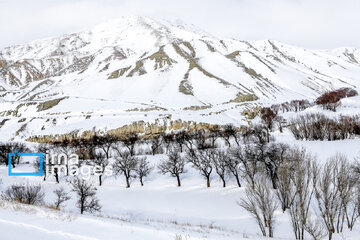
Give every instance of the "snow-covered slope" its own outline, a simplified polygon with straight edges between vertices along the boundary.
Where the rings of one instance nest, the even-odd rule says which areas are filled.
[[[360,88],[360,50],[353,48],[345,48],[330,50],[313,50],[300,48],[269,40],[250,42],[226,39],[221,40],[193,26],[181,25],[143,17],[123,17],[97,26],[88,31],[35,41],[21,45],[8,47],[0,51],[0,123],[2,139],[23,138],[35,135],[44,135],[89,130],[95,128],[103,130],[115,129],[135,121],[155,122],[159,121],[166,122],[178,120],[217,123],[241,123],[244,119],[241,112],[256,105],[287,101],[293,99],[314,98],[324,91],[341,87]]]

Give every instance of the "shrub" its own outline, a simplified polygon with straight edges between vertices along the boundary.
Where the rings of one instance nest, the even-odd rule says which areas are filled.
[[[10,185],[6,190],[3,195],[4,198],[10,200],[17,201],[21,203],[24,203],[32,205],[42,203],[45,195],[42,190],[41,186],[32,186],[26,185],[28,186]]]

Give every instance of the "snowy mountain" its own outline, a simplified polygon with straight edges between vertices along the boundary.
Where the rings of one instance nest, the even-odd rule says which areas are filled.
[[[245,122],[244,110],[263,104],[288,101],[294,99],[313,99],[324,91],[344,87],[360,88],[360,50],[353,48],[342,48],[331,50],[313,50],[296,47],[272,40],[248,42],[231,39],[219,39],[193,26],[168,22],[144,17],[123,17],[97,26],[88,31],[35,41],[20,45],[8,47],[0,50],[0,129],[2,140],[31,137],[37,135],[46,135],[83,132],[87,130],[113,130],[135,122],[154,123],[146,128],[139,130],[137,125],[131,125],[139,131],[156,131],[154,126],[164,126],[175,129],[196,122],[219,123],[233,123],[240,124]]]

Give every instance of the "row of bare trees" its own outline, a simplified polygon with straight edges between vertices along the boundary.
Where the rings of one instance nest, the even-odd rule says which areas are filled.
[[[318,164],[315,158],[303,149],[293,148],[283,156],[283,160],[276,170],[277,179],[276,189],[266,169],[260,168],[254,179],[244,178],[247,182],[246,196],[237,203],[252,215],[255,219],[263,235],[273,237],[276,223],[276,211],[280,206],[283,213],[288,213],[290,217],[295,239],[304,239],[306,235],[310,235],[314,239],[321,239],[327,236],[329,240],[333,238],[333,233],[341,233],[346,228],[351,231],[360,215],[360,170],[358,163],[353,164],[344,156],[339,154],[331,158],[323,165]]]
[[[234,176],[238,185],[241,186],[240,179],[241,178],[240,167],[241,162],[247,163],[246,158],[261,158],[254,155],[255,150],[261,153],[265,154],[261,148],[253,149],[251,142],[256,142],[263,146],[271,140],[265,126],[261,125],[256,125],[253,129],[248,128],[240,134],[236,132],[233,126],[229,125],[224,128],[228,130],[227,140],[232,147],[231,151],[226,150],[221,150],[216,142],[215,131],[209,132],[201,131],[197,133],[192,133],[192,138],[185,138],[186,140],[179,143],[176,139],[178,135],[183,134],[189,136],[183,132],[176,134],[168,134],[166,138],[171,140],[159,140],[161,144],[168,156],[167,161],[164,160],[157,168],[162,173],[169,173],[178,178],[178,185],[180,185],[180,179],[179,175],[186,171],[182,167],[188,162],[201,173],[207,180],[207,186],[210,186],[210,179],[211,173],[217,173],[222,181],[224,188],[230,176]],[[38,152],[48,152],[58,154],[62,154],[68,157],[74,152],[79,153],[81,157],[78,167],[85,164],[95,167],[100,166],[102,170],[97,170],[97,174],[99,178],[99,185],[102,186],[104,171],[107,166],[112,166],[116,174],[125,176],[126,182],[126,186],[129,187],[133,178],[138,178],[142,186],[144,184],[143,179],[148,176],[154,168],[147,160],[147,156],[140,156],[135,154],[144,142],[139,140],[130,140],[126,142],[116,142],[111,138],[108,139],[107,136],[97,136],[91,141],[86,141],[85,144],[71,141],[64,141],[52,144],[40,144],[38,147]],[[56,182],[60,181],[58,169],[56,169],[50,174],[54,175]],[[240,141],[247,144],[245,148],[240,148]],[[39,160],[35,165],[35,169],[39,169]],[[66,172],[68,173],[71,166],[66,165]],[[140,139],[135,133],[132,139]],[[175,164],[175,168],[169,170],[167,166],[174,167]],[[51,176],[44,175],[44,180]],[[251,168],[246,163],[245,168]],[[270,156],[270,152],[266,152],[267,156]],[[44,164],[43,169],[49,167]],[[276,146],[271,143],[270,146]]]
[[[177,178],[178,186],[181,186],[180,175],[186,172],[185,165],[188,164],[198,171],[203,176],[206,181],[206,186],[210,187],[211,176],[215,173],[218,176],[222,183],[223,187],[226,187],[227,182],[232,177],[240,188],[242,185],[241,183],[244,178],[253,185],[255,184],[256,177],[260,169],[265,169],[267,175],[271,181],[273,188],[277,188],[278,180],[278,169],[284,160],[285,155],[290,151],[290,147],[285,144],[272,142],[268,144],[265,140],[265,142],[256,142],[246,143],[242,146],[223,149],[217,148],[212,148],[200,150],[190,150],[183,154],[175,151],[171,151],[166,159],[163,159],[158,166],[160,173],[164,174],[168,173]]]
[[[342,116],[339,118],[330,118],[323,114],[317,113],[312,113],[310,114],[301,115],[291,121],[289,128],[294,137],[299,140],[328,140],[330,141],[347,139],[360,134],[360,121],[358,116],[346,117],[348,116]]]
[[[274,114],[278,114],[280,112],[284,113],[287,112],[297,112],[302,111],[314,105],[314,104],[308,101],[309,100],[293,100],[290,102],[284,102],[280,104],[275,104],[271,105],[270,109],[276,113]]]
[[[71,147],[76,148],[83,158],[93,158],[95,153],[95,148],[101,148],[108,159],[114,144],[121,143],[130,153],[130,155],[140,155],[145,153],[154,155],[166,152],[175,145],[179,148],[180,152],[190,149],[197,148],[201,149],[210,148],[214,148],[218,139],[222,139],[228,146],[241,144],[240,143],[241,128],[247,128],[243,127],[238,128],[231,124],[227,124],[225,125],[211,125],[205,128],[194,131],[179,130],[179,131],[163,133],[147,135],[141,135],[135,132],[133,132],[121,135],[113,135],[109,134],[101,135],[95,133],[93,136],[86,138],[66,138],[59,140],[52,141],[50,144],[54,147],[65,148]],[[148,149],[140,149],[135,147],[142,144],[148,144]]]

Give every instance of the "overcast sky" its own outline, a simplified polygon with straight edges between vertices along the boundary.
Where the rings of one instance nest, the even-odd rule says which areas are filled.
[[[191,23],[220,38],[235,38],[243,40],[249,40],[272,39],[299,46],[311,48],[332,48],[346,46],[360,48],[360,0],[354,0],[207,0],[95,0],[0,0],[0,48],[46,37],[56,36],[88,29],[95,25],[110,19],[125,15],[140,15],[172,20],[180,19],[185,22]]]

